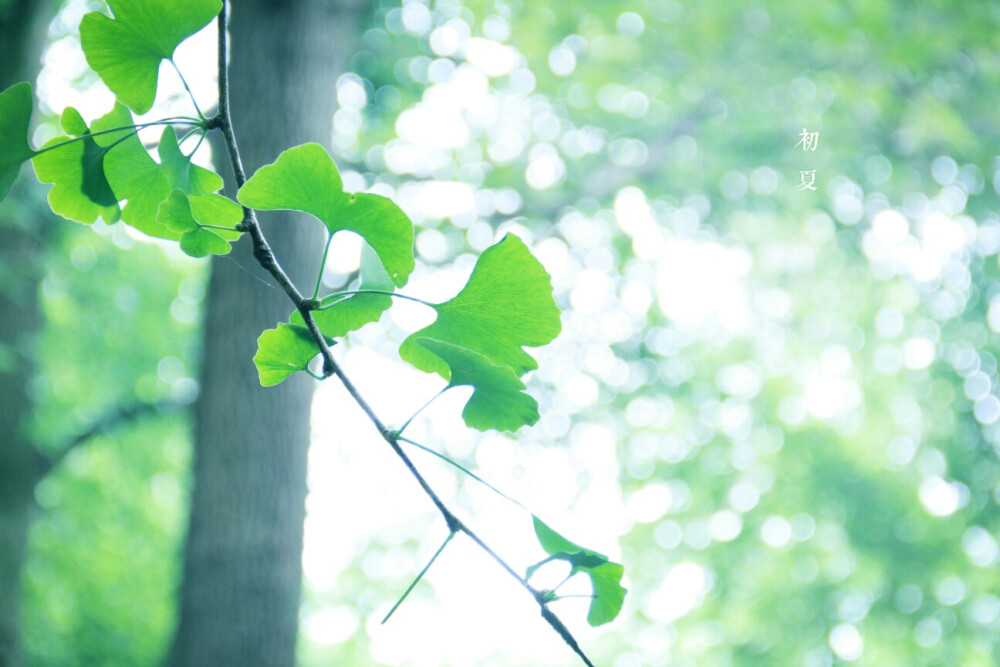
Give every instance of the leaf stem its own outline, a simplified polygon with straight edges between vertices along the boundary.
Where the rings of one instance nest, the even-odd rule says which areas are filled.
[[[357,290],[349,290],[332,293],[323,297],[321,301],[325,303],[329,300],[331,303],[320,306],[319,311],[333,306],[341,300],[339,297],[344,297],[357,294],[379,294],[412,301],[433,308],[437,305],[418,298],[391,291],[374,289],[359,289]]]
[[[398,439],[431,454],[448,463],[487,487],[502,497],[511,502],[526,510],[522,503],[504,493],[485,480],[457,462],[441,453],[431,448],[404,437],[399,436]]]
[[[32,157],[43,154],[69,144],[75,143],[86,139],[118,132],[131,131],[125,138],[134,135],[137,131],[146,127],[161,125],[194,125],[198,122],[192,123],[187,121],[196,120],[185,117],[174,117],[167,119],[139,124],[124,126],[93,132],[89,132],[83,135],[76,137],[70,137],[65,141],[45,147],[33,153]]]
[[[172,57],[168,59],[171,64],[178,75],[182,84],[186,91],[200,119],[203,121],[207,120],[200,108],[185,78],[173,58]]]
[[[577,573],[572,567],[570,571],[567,575],[562,581],[554,587],[550,589],[550,592],[555,592],[572,578]],[[560,596],[563,597],[571,597],[569,596]]]
[[[206,131],[202,128],[194,128],[187,133],[179,140],[178,145],[182,145],[185,140],[194,133],[200,133],[199,139],[193,150],[186,156],[189,163],[206,138]]]
[[[595,599],[598,597],[594,594],[567,594],[569,595],[564,595],[552,597],[548,599],[549,602],[553,602],[566,599],[581,598]]]
[[[210,229],[214,229],[231,232],[238,232],[241,231],[233,227],[229,227],[216,225],[206,224],[197,223],[199,227],[204,228]]]
[[[408,587],[382,620],[380,624],[385,624],[397,609],[419,582],[458,531],[451,531],[432,557]]]
[[[443,388],[432,397],[407,419],[404,423],[396,432],[396,439],[402,439],[400,437],[403,432],[413,420],[417,416],[435,400],[439,397],[446,391],[451,388],[451,384]]]
[[[333,234],[330,233],[324,248],[320,266],[319,265],[318,273],[312,299],[316,300],[318,296],[327,259],[329,250],[332,242]]]

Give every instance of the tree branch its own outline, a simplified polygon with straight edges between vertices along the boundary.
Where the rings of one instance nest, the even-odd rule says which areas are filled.
[[[296,306],[319,349],[323,360],[323,377],[336,376],[357,404],[368,417],[383,438],[400,459],[441,514],[451,532],[462,532],[490,556],[528,592],[540,607],[541,615],[588,667],[595,667],[563,623],[547,606],[543,592],[534,588],[447,507],[418,470],[399,444],[397,432],[388,429],[344,372],[333,356],[330,348],[312,316],[316,303],[305,299],[281,267],[265,237],[253,209],[243,206],[244,218],[239,227],[250,234],[254,255],[260,265],[271,274]],[[208,122],[208,127],[220,129],[224,137],[229,157],[239,188],[247,181],[231,120],[227,58],[228,46],[227,20],[229,0],[222,0],[222,8],[218,18],[219,112]]]
[[[123,407],[117,407],[99,418],[89,428],[76,434],[61,446],[55,453],[48,455],[39,452],[39,461],[36,471],[36,481],[40,480],[49,474],[75,449],[100,434],[108,432],[120,426],[137,421],[147,416],[155,414],[166,414],[177,411],[184,407],[182,404],[168,400],[150,403],[138,403]]]

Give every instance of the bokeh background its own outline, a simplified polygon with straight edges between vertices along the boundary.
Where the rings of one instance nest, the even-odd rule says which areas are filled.
[[[468,465],[569,537],[624,564],[629,595],[619,620],[597,630],[585,626],[586,599],[555,604],[598,665],[1000,665],[1000,462],[998,378],[1000,190],[1000,2],[841,2],[373,0],[349,72],[339,72],[331,142],[348,188],[391,195],[417,223],[418,270],[405,292],[433,300],[448,298],[462,286],[476,255],[509,230],[527,240],[552,276],[564,329],[528,383],[541,405],[541,422],[515,436],[469,432],[457,418],[462,396],[446,396],[415,421],[408,434]],[[57,452],[115,406],[149,403],[178,406],[114,424],[72,449],[35,487],[36,514],[23,574],[22,626],[27,665],[153,665],[162,657],[173,632],[190,474],[190,403],[197,394],[198,342],[207,265],[119,226],[56,223],[47,229],[36,358],[34,434],[44,451]],[[454,543],[388,625],[378,623],[447,530],[342,391],[324,384],[314,401],[299,662],[312,665],[573,665],[577,662],[501,572],[467,544]],[[399,424],[438,387],[399,362],[395,346],[427,315],[404,303],[336,349],[378,411]],[[57,112],[71,103],[93,119],[112,99],[85,66],[74,31],[89,3],[68,0],[47,29],[39,88],[43,115],[34,141],[51,137]],[[430,457],[416,460],[451,502],[520,568],[540,559],[525,513]],[[183,46],[178,60],[200,100],[214,100],[212,29]],[[324,280],[335,289],[357,268],[359,243],[337,237]],[[31,213],[46,206],[26,177],[3,207]],[[815,151],[798,145],[802,130],[819,133]],[[167,85],[158,110],[184,101]],[[800,171],[814,171],[816,191],[800,189]]]

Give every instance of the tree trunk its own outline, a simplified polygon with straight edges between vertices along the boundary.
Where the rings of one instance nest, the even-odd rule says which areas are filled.
[[[23,189],[24,196],[18,196],[18,187],[0,209],[0,285],[0,438],[0,667],[9,667],[20,664],[19,617],[21,598],[20,578],[24,562],[34,489],[40,469],[40,457],[25,429],[33,406],[28,389],[33,372],[32,346],[39,324],[38,291],[42,276],[42,229],[49,220],[41,187],[34,184]],[[0,40],[4,54],[0,61],[0,91],[21,80],[32,80],[37,74],[44,30],[57,3],[17,0],[0,6]]]
[[[276,388],[261,389],[252,360],[259,333],[287,319],[293,307],[281,290],[263,285],[274,281],[257,268],[245,238],[228,258],[214,259],[206,306],[200,395],[196,407],[194,486],[181,597],[180,619],[170,659],[175,666],[293,666],[300,596],[302,535],[312,388],[308,377],[294,377]],[[329,144],[337,74],[342,71],[353,46],[362,9],[362,2],[242,0],[232,8],[230,70],[233,121],[248,176],[291,146],[308,141]],[[323,240],[319,223],[285,212],[262,216],[263,226],[279,260],[304,292],[311,293]]]

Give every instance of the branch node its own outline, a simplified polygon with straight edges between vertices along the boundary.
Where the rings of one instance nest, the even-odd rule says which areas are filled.
[[[449,511],[445,515],[446,522],[450,531],[452,535],[462,531],[464,527],[461,521]]]
[[[275,265],[275,258],[273,252],[270,247],[261,243],[256,243],[253,252],[255,258],[261,265],[261,266],[270,271]]]

